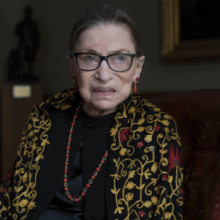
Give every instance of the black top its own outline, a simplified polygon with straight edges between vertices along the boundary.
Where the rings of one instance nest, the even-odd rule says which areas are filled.
[[[79,198],[83,189],[88,182],[88,181],[94,173],[106,151],[107,142],[109,130],[115,113],[103,116],[91,116],[85,113],[83,109],[81,108],[78,114],[78,118],[74,127],[73,130],[70,153],[68,173],[68,186],[70,194],[73,198]],[[44,210],[38,220],[50,219],[57,220],[62,218],[62,220],[68,220],[72,219],[76,220],[80,220],[84,219],[88,220],[93,219],[99,220],[106,219],[105,184],[106,170],[108,159],[106,161],[102,166],[100,171],[88,190],[84,198],[77,203],[69,200],[65,194],[64,189],[63,182],[59,182],[56,194],[48,206]],[[82,173],[85,170],[92,175],[87,176],[87,181],[83,183]],[[94,163],[92,164],[87,163],[86,157],[94,157]],[[71,155],[73,151],[71,153],[72,148],[77,148],[75,155]],[[66,119],[59,118],[64,122]],[[68,123],[71,124],[72,120]],[[56,147],[62,147],[61,145]],[[68,140],[66,144],[67,146]]]

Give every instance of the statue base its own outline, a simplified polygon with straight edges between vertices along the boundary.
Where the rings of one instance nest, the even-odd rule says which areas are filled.
[[[38,76],[29,74],[25,74],[21,75],[9,76],[8,75],[7,82],[11,83],[9,82],[14,83],[38,83],[40,82],[40,78]]]

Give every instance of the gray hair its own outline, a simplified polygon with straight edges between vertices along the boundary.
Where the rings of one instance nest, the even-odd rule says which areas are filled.
[[[66,55],[70,55],[68,56],[72,57],[78,38],[81,32],[92,27],[93,26],[101,24],[112,24],[121,25],[123,24],[127,26],[130,30],[135,47],[136,52],[137,56],[141,56],[142,52],[140,46],[140,37],[137,29],[136,26],[130,17],[122,10],[110,5],[103,5],[103,6],[89,10],[88,10],[82,18],[77,22],[75,24],[72,29],[70,36],[69,43],[69,53],[68,51]]]

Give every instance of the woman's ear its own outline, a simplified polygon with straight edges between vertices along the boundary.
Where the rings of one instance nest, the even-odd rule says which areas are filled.
[[[135,64],[136,65],[135,68],[135,73],[133,77],[133,81],[135,82],[137,77],[140,78],[141,73],[143,65],[145,60],[145,56],[140,56],[142,57],[138,57]]]
[[[136,64],[136,72],[137,70],[136,74],[138,72],[140,74],[142,70],[143,65],[145,61],[145,56],[142,56],[138,57]]]

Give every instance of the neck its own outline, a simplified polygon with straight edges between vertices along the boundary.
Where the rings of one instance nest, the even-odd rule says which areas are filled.
[[[86,113],[91,116],[102,116],[110,114],[116,111],[116,109],[106,110],[104,110],[98,109],[94,107],[91,107],[87,106],[84,102],[83,109],[85,112]]]

